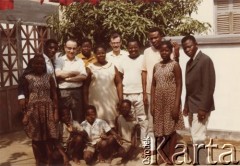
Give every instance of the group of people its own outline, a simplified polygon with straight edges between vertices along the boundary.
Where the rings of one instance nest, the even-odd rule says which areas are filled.
[[[44,163],[52,165],[58,153],[63,160],[64,165],[69,165],[70,159],[79,164],[81,156],[87,164],[92,163],[95,159],[101,162],[110,161],[115,154],[123,157],[125,163],[135,148],[144,144],[143,140],[147,137],[151,137],[151,149],[152,155],[156,154],[156,144],[165,138],[169,139],[164,150],[168,157],[174,154],[177,141],[177,130],[184,130],[183,115],[188,116],[193,143],[203,143],[206,137],[207,123],[211,112],[214,108],[213,96],[215,85],[215,73],[212,60],[198,49],[196,39],[192,35],[185,36],[182,40],[182,47],[186,55],[190,57],[186,70],[186,97],[182,114],[181,107],[182,79],[181,68],[179,64],[179,46],[176,42],[164,40],[158,27],[149,29],[148,35],[151,46],[141,54],[139,41],[133,38],[127,41],[127,51],[121,50],[122,39],[118,33],[113,33],[110,38],[111,51],[107,53],[107,48],[103,43],[96,44],[94,48],[91,39],[83,39],[80,45],[80,54],[77,41],[73,39],[68,39],[64,46],[65,55],[57,57],[58,44],[56,40],[50,39],[45,42],[44,49],[44,54],[37,54],[30,61],[19,81],[19,103],[24,115],[22,120],[26,134],[32,139],[32,146],[37,165]],[[163,158],[159,163],[165,162],[172,165],[173,161]],[[140,145],[136,143],[136,138],[140,136]]]

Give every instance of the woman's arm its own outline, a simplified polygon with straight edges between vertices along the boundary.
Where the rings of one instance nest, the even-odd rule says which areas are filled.
[[[59,120],[59,116],[58,101],[57,90],[55,81],[53,77],[51,75],[50,80],[50,87],[51,87],[50,89],[53,102],[54,116],[55,123],[56,122],[60,121]]]
[[[89,103],[89,88],[91,81],[92,74],[90,69],[88,67],[86,68],[87,76],[87,77],[83,84],[83,92],[84,106],[85,104],[84,109]]]
[[[143,93],[143,101],[145,106],[148,106],[149,105],[148,101],[149,103],[147,94],[146,90],[147,82],[147,71],[142,71],[142,75],[141,73],[142,77],[142,81]]]
[[[155,68],[154,66],[152,79],[151,92],[151,98],[150,105],[150,109],[152,116],[154,115],[155,103],[155,95],[156,81],[154,77],[155,69]]]
[[[179,63],[176,63],[174,67],[174,74],[176,82],[176,93],[175,104],[173,112],[172,117],[174,120],[178,120],[180,108],[181,102],[182,85],[182,73]]]
[[[115,66],[115,79],[114,79],[117,90],[119,101],[119,103],[121,103],[123,99],[123,88],[121,76],[119,72]]]

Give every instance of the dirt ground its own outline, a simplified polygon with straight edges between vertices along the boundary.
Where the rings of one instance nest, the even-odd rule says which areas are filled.
[[[0,135],[0,166],[34,166],[35,162],[31,147],[31,140],[27,138],[24,132],[22,131],[17,131],[19,132],[10,133],[2,135]],[[225,156],[224,161],[228,161],[232,159],[236,161],[240,161],[240,144],[239,142],[224,140],[220,140],[214,139],[212,143],[213,147],[215,143],[215,147],[211,153],[213,160],[218,162],[218,166],[221,162],[221,158]],[[139,166],[144,165],[143,162],[143,158],[141,157],[141,153],[139,153],[134,160],[129,161],[126,165],[127,166]],[[124,165],[119,163],[121,159],[122,158],[114,158],[111,163],[112,164],[100,163],[94,165],[96,166],[120,165]],[[189,145],[190,144],[190,140],[189,136],[184,136],[183,139],[184,142]],[[83,166],[86,165],[84,161],[82,160],[81,159],[81,164],[79,164]],[[76,166],[77,165],[72,162],[71,161],[72,166]],[[192,164],[188,164],[184,163],[186,164],[179,164],[182,165],[190,165]],[[177,160],[181,162],[181,157]],[[191,147],[189,147],[189,148],[191,152]],[[238,162],[238,165],[240,165],[240,162]]]

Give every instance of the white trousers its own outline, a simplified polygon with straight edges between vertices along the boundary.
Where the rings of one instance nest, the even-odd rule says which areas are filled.
[[[198,144],[205,143],[205,141],[207,133],[207,126],[209,121],[210,113],[208,113],[205,117],[205,119],[201,122],[199,122],[198,118],[197,113],[189,113],[189,117],[188,118],[190,130],[193,143],[194,144]]]
[[[155,139],[154,131],[153,126],[153,116],[152,116],[150,108],[151,96],[150,94],[147,94],[148,100],[149,106],[148,104],[147,113],[148,125],[148,129],[147,133],[150,138],[151,142],[151,151],[152,151],[156,150]]]
[[[134,117],[135,117],[137,122],[139,123],[141,131],[141,133],[140,137],[142,141],[147,136],[147,132],[148,122],[147,117],[145,113],[143,99],[143,94],[141,93],[135,93],[133,94],[125,94],[123,95],[124,99],[127,99],[131,101],[132,103],[132,113]]]

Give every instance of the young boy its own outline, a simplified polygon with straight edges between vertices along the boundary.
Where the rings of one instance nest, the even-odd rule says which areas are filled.
[[[132,156],[134,149],[137,145],[137,131],[140,130],[140,126],[139,125],[131,113],[131,106],[132,104],[130,100],[126,99],[124,100],[123,100],[120,106],[120,114],[116,119],[116,125],[117,133],[121,136],[122,140],[122,142],[119,152],[123,159],[122,158],[122,162],[127,162],[128,159]]]
[[[113,147],[115,143],[116,145],[116,140],[120,141],[121,140],[120,136],[117,135],[115,131],[111,129],[111,128],[107,123],[106,121],[97,118],[97,114],[95,106],[91,105],[90,105],[86,107],[86,120],[81,123],[81,125],[86,132],[87,132],[89,139],[89,140],[85,149],[84,148],[83,157],[87,164],[92,163],[94,158],[94,155],[97,154],[98,156],[98,161],[101,162],[105,162],[105,160],[111,161],[114,148]]]
[[[85,132],[80,124],[72,119],[71,116],[70,112],[66,111],[67,112],[63,112],[61,116],[62,121],[64,122],[63,127],[62,142],[64,147],[66,148],[67,152],[71,157],[74,163],[79,164],[80,164],[80,157],[85,147],[88,140],[88,136],[86,132]]]

